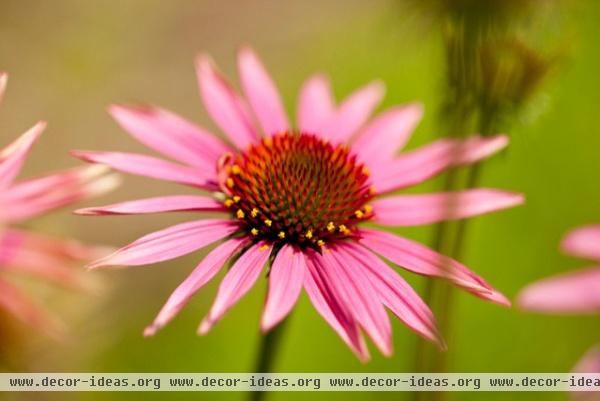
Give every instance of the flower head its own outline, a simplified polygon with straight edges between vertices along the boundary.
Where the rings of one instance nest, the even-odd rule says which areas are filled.
[[[116,182],[114,175],[103,176],[107,169],[100,166],[79,168],[31,179],[16,181],[28,153],[45,128],[45,122],[40,122],[6,147],[0,149],[0,308],[4,309],[24,321],[43,328],[54,334],[57,328],[55,319],[51,318],[45,313],[8,280],[11,274],[26,274],[38,277],[51,282],[69,286],[81,284],[67,265],[77,261],[88,261],[101,256],[102,248],[85,246],[75,241],[59,240],[15,227],[15,225],[53,210],[104,192],[112,188]],[[7,75],[0,72],[0,101],[6,87]]]
[[[144,334],[152,335],[178,313],[192,295],[216,275],[228,260],[235,260],[220,286],[215,302],[198,330],[204,334],[252,287],[270,261],[268,295],[260,326],[266,332],[287,316],[303,288],[317,311],[363,361],[369,357],[362,333],[368,334],[384,355],[392,352],[390,322],[385,307],[419,334],[443,346],[431,311],[404,279],[376,255],[418,274],[445,278],[477,296],[506,305],[509,301],[468,268],[419,244],[378,228],[366,228],[364,222],[384,226],[411,226],[478,215],[522,203],[522,195],[491,189],[477,189],[450,193],[395,195],[391,193],[424,181],[449,168],[476,162],[502,149],[508,142],[506,135],[441,140],[398,156],[397,152],[407,142],[423,111],[419,103],[392,107],[375,118],[369,119],[385,93],[381,82],[367,84],[336,105],[327,78],[317,74],[306,81],[300,92],[296,125],[290,124],[274,83],[255,54],[248,48],[240,50],[238,64],[243,97],[234,90],[207,56],[199,56],[196,66],[201,98],[210,116],[228,138],[227,144],[202,128],[168,111],[154,107],[111,106],[109,112],[125,130],[147,146],[171,158],[173,162],[149,156],[111,152],[75,151],[76,156],[89,162],[105,164],[124,172],[185,184],[210,193],[202,195],[180,195],[138,200],[78,211],[86,215],[136,214],[179,211],[219,212],[220,217],[186,222],[146,235],[94,264],[90,267],[149,264],[172,259],[220,241],[174,292]]]

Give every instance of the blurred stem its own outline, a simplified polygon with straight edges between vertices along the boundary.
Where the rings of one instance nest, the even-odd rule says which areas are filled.
[[[260,344],[255,367],[253,372],[258,373],[271,373],[281,342],[289,318],[286,318],[265,335],[261,336]],[[254,391],[249,393],[248,397],[249,401],[263,401],[268,393],[264,391]]]

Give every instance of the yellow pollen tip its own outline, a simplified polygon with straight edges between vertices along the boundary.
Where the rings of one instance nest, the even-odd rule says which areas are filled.
[[[306,238],[311,239],[313,236],[312,230],[308,230],[305,235]]]
[[[264,221],[265,225],[267,225],[269,227],[273,226],[272,225],[272,220],[268,219],[265,219]]]
[[[234,182],[232,178],[227,178],[226,180],[226,184],[229,188],[233,188],[234,184]]]
[[[370,171],[365,165],[362,169],[362,173],[367,176],[371,175],[370,174]]]
[[[347,229],[347,227],[343,224],[339,226],[339,232],[340,232],[344,233]]]
[[[375,192],[377,192],[375,187],[373,186],[372,185],[369,189],[370,194],[373,195],[377,193]]]
[[[252,217],[256,217],[257,216],[259,212],[257,208],[253,208],[251,211],[251,215]]]
[[[367,204],[367,205],[364,206],[364,209],[366,213],[371,213],[373,211],[373,207],[372,206]]]
[[[261,251],[267,251],[265,250],[269,249],[269,245],[265,245],[267,244],[263,245],[258,249]]]
[[[320,239],[320,240],[317,241],[317,244],[319,247],[323,247],[325,243],[324,241]]]
[[[233,197],[233,201],[236,203],[237,203],[241,200],[240,196],[237,196],[237,195]]]
[[[360,219],[360,218],[364,217],[364,215],[363,211],[359,210],[356,210],[354,213],[356,217]]]
[[[256,236],[256,234],[257,236],[259,232],[256,228],[252,228],[251,231],[252,235]]]
[[[245,217],[245,213],[242,211],[244,210],[238,209],[236,213],[237,218],[239,219],[243,219]]]
[[[326,227],[329,232],[331,232],[335,231],[335,226],[333,222],[329,222]]]
[[[282,231],[281,230],[278,234],[278,237],[282,239],[285,238],[285,233]]]
[[[238,165],[233,165],[231,168],[231,172],[236,175],[240,174],[241,173],[241,169],[240,168]]]
[[[227,207],[231,207],[233,204],[234,203],[233,200],[229,199],[226,199],[224,203],[225,206]]]

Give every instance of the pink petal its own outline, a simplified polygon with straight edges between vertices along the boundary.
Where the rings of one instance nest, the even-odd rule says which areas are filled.
[[[201,168],[205,171],[215,173],[218,159],[230,149],[213,134],[167,110],[153,107],[132,107],[113,105],[109,107],[109,112],[121,126],[125,130],[138,140],[147,146],[175,160],[196,167]]]
[[[407,105],[395,107],[385,111],[368,124],[358,137],[352,147],[357,153],[360,160],[369,166],[378,164],[393,158],[398,150],[404,147],[408,141],[413,131],[421,119],[423,114],[423,105],[416,103]]]
[[[423,225],[448,220],[462,219],[513,207],[524,202],[523,195],[515,193],[492,189],[472,189],[462,191],[427,194],[413,194],[388,197],[373,202],[375,221],[380,224],[395,226],[408,226]]]
[[[332,118],[335,112],[335,103],[333,98],[329,80],[321,74],[310,77],[304,84],[301,90],[298,102],[297,121],[300,131],[304,133],[308,133],[318,135],[324,135],[321,131],[326,122]]]
[[[508,306],[510,302],[503,295],[493,288],[482,278],[460,263],[444,255],[438,253],[416,242],[382,231],[370,229],[361,229],[359,242],[376,253],[388,259],[401,267],[418,274],[446,279],[476,296],[497,303]]]
[[[24,231],[10,229],[0,233],[0,270],[23,273],[43,278],[63,286],[83,288],[84,284],[75,271],[67,266],[75,260],[66,252],[69,248],[74,247],[73,243],[59,241],[52,239],[46,239]]]
[[[339,249],[344,252],[363,268],[384,305],[388,307],[392,312],[410,328],[420,335],[436,343],[441,349],[445,349],[445,344],[437,328],[434,315],[420,297],[405,280],[385,263],[371,252],[360,246],[350,243],[344,243]]]
[[[0,308],[4,309],[17,318],[33,327],[42,329],[48,334],[55,336],[59,335],[63,330],[59,321],[51,318],[48,314],[35,304],[16,288],[0,278]]]
[[[135,266],[161,262],[179,257],[199,249],[209,244],[224,238],[238,230],[238,226],[228,220],[214,219],[204,219],[178,224],[162,230],[151,233],[118,250],[111,255],[91,263],[88,268],[96,268],[102,266]]]
[[[600,261],[600,225],[588,225],[571,231],[566,235],[561,244],[562,249],[568,254],[592,260]]]
[[[3,149],[0,149],[0,188],[5,188],[12,183],[15,178],[22,168],[24,161],[31,148],[46,127],[46,122],[38,122],[38,123],[12,143]]]
[[[183,282],[176,289],[170,296],[151,325],[146,328],[144,332],[144,336],[152,336],[174,318],[194,294],[214,277],[221,269],[227,260],[249,241],[244,238],[235,238],[226,241],[211,251]]]
[[[259,137],[252,125],[250,117],[243,101],[235,92],[223,77],[219,74],[210,58],[205,55],[200,55],[196,62],[196,68],[201,96],[204,106],[211,117],[218,126],[230,139],[239,149],[244,149],[249,145],[257,141]]]
[[[272,246],[261,242],[254,245],[242,254],[229,271],[221,283],[218,292],[217,296],[207,317],[203,321],[198,331],[199,334],[206,334],[219,319],[233,306],[251,289],[258,278],[271,253]]]
[[[353,259],[340,254],[337,249],[331,249],[330,252],[314,256],[325,273],[324,276],[329,283],[339,301],[343,302],[354,317],[384,355],[389,356],[393,353],[392,349],[391,328],[390,321],[377,293],[360,266],[355,263]]]
[[[287,316],[295,304],[300,294],[303,285],[306,268],[306,263],[304,254],[299,250],[294,248],[290,245],[284,245],[278,253],[272,265],[269,275],[269,287],[267,299],[261,322],[261,328],[264,332],[268,331],[276,325]]]
[[[322,134],[334,144],[345,143],[367,122],[374,110],[383,98],[385,91],[384,85],[380,82],[373,82],[357,90],[341,103],[334,115],[325,124],[322,128]]]
[[[455,139],[442,139],[412,151],[403,154],[388,163],[382,163],[378,165],[369,165],[372,175],[372,181],[378,193],[383,193],[412,186],[422,182],[450,168],[474,163],[486,158],[504,148],[508,143],[508,135],[498,135],[489,137],[475,136],[463,140]]]
[[[518,303],[521,308],[528,310],[551,313],[596,313],[600,311],[600,267],[592,268],[566,273],[552,277],[543,279],[528,286],[522,290],[518,297]]]
[[[5,72],[0,72],[0,103],[1,103],[6,89],[8,78],[8,74],[4,73]]]
[[[586,352],[580,361],[579,361],[574,369],[574,372],[583,374],[585,373],[596,374],[600,373],[600,345],[596,345]],[[583,391],[572,391],[570,394],[570,398],[575,401],[598,401],[598,396],[599,394],[597,390]]]
[[[323,277],[323,269],[319,267],[315,260],[317,253],[311,253],[307,259],[307,271],[305,275],[304,286],[306,292],[310,300],[317,311],[363,363],[371,359],[363,337],[360,331],[358,324],[352,315],[346,308],[337,298],[333,292],[330,284]]]
[[[289,130],[289,122],[278,91],[273,81],[261,62],[253,51],[248,48],[244,48],[239,52],[238,59],[238,67],[241,83],[245,96],[249,103],[264,133],[268,135],[284,132]]]
[[[210,189],[214,189],[213,173],[202,172],[194,168],[180,165],[156,158],[137,154],[118,152],[76,151],[71,151],[72,155],[86,162],[103,164],[107,165],[116,170],[131,174],[153,178],[198,187]]]
[[[166,212],[189,211],[225,211],[226,209],[223,204],[210,197],[194,195],[179,195],[171,196],[159,197],[130,201],[99,207],[94,207],[76,210],[76,213],[80,215],[118,215],[145,214]]]
[[[70,170],[24,181],[18,182],[0,194],[0,202],[4,207],[0,215],[6,222],[19,222],[76,202],[104,194],[119,185],[121,179],[116,175],[104,175],[108,170],[106,166],[95,165]]]

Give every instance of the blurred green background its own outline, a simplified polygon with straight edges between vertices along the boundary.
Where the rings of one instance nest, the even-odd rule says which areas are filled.
[[[0,69],[10,72],[9,88],[0,111],[0,144],[5,144],[41,118],[50,124],[28,161],[25,176],[79,164],[66,154],[71,148],[147,152],[112,122],[104,108],[111,102],[145,102],[158,104],[213,129],[199,102],[192,60],[199,51],[209,52],[229,76],[235,76],[235,50],[243,43],[255,48],[278,83],[289,111],[293,111],[301,81],[314,71],[325,71],[332,79],[338,99],[369,80],[380,77],[389,88],[383,107],[416,99],[424,102],[427,112],[409,147],[425,143],[445,132],[439,111],[444,95],[443,43],[435,18],[424,8],[388,1],[159,1],[1,0],[0,5]],[[525,284],[550,274],[586,266],[586,262],[564,257],[557,249],[560,238],[571,227],[600,220],[600,134],[597,125],[600,96],[600,2],[563,2],[540,22],[533,40],[543,48],[568,49],[523,116],[509,124],[512,143],[507,152],[487,163],[482,186],[505,188],[526,193],[527,205],[473,221],[464,262],[512,299]],[[55,343],[26,328],[16,327],[21,339],[16,345],[17,365],[28,371],[103,372],[235,372],[251,370],[259,337],[258,324],[266,286],[263,281],[206,337],[196,337],[195,330],[215,294],[217,280],[200,292],[171,324],[149,340],[141,334],[168,296],[203,255],[198,253],[159,265],[95,273],[103,289],[93,294],[72,294],[58,290],[43,292],[51,308],[64,315],[71,328],[69,341]],[[585,351],[600,339],[600,317],[543,316],[505,309],[460,292],[448,357],[453,372],[568,372]],[[292,315],[275,370],[286,372],[411,372],[417,338],[398,321],[394,321],[395,355],[388,359],[375,353],[371,363],[360,364],[303,297]],[[45,232],[117,246],[190,216],[80,218],[66,210],[34,221],[31,225]],[[89,204],[100,204],[155,195],[192,192],[174,185],[130,176],[119,190]],[[298,399],[410,399],[408,394],[380,393],[272,393],[269,400]],[[123,393],[1,394],[7,400],[105,400],[123,398]],[[565,393],[486,393],[484,399],[564,400]],[[169,399],[241,399],[244,395],[232,393],[169,393]],[[427,243],[431,242],[432,226],[398,232]],[[166,394],[130,393],[128,399],[163,399]],[[480,400],[483,394],[461,393],[451,397],[462,400]],[[416,189],[422,192],[441,187],[439,178]],[[425,280],[403,273],[421,292]]]

